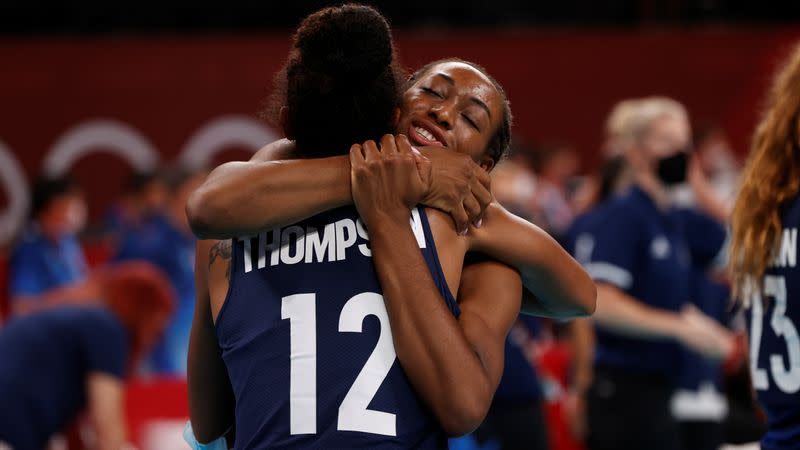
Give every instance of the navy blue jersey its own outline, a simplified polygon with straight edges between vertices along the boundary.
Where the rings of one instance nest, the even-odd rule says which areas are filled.
[[[10,320],[0,331],[0,440],[19,450],[41,450],[53,434],[62,431],[86,405],[86,383],[89,373],[102,373],[122,378],[128,351],[128,337],[121,323],[111,312],[99,307],[62,307]]]
[[[683,225],[675,210],[661,212],[642,189],[633,186],[626,194],[612,198],[577,220],[568,234],[568,248],[595,281],[609,283],[649,306],[677,312],[690,298],[690,281],[691,257]],[[682,359],[678,344],[674,342],[643,339],[618,334],[602,328],[597,328],[597,345],[595,355],[597,364],[656,374],[671,378]]]
[[[800,197],[796,197],[782,212],[783,234],[773,261],[767,269],[762,282],[763,295],[757,294],[752,296],[748,315],[750,319],[750,346],[751,376],[759,400],[768,416],[768,431],[762,441],[762,448],[766,450],[800,450],[800,337],[797,330],[800,325],[800,271],[797,259],[798,229],[800,225]]]
[[[438,423],[416,393],[396,359],[389,320],[372,260],[367,232],[354,207],[344,207],[312,217],[297,224],[235,241],[229,291],[217,321],[217,334],[236,398],[236,449],[301,448],[441,448],[446,446],[445,436]],[[422,209],[413,209],[411,221],[415,236],[439,290],[454,315],[460,312],[442,274],[426,215]]]

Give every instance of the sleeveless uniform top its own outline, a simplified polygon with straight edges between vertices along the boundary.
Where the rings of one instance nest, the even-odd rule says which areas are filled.
[[[443,430],[414,390],[396,358],[389,320],[372,260],[367,232],[354,207],[343,207],[313,217],[290,226],[234,240],[229,291],[216,323],[217,335],[236,398],[236,450],[276,448],[445,448],[446,440]],[[453,314],[458,316],[459,309],[445,282],[426,214],[422,208],[414,208],[411,218],[412,229],[439,291]]]
[[[800,195],[786,205],[781,214],[783,227],[781,240],[772,262],[767,269],[762,280],[762,293],[752,294],[749,308],[751,376],[758,398],[768,417],[768,430],[762,441],[762,449],[767,450],[800,450],[800,336],[797,331],[800,326],[800,271],[797,258],[798,232],[800,225]]]

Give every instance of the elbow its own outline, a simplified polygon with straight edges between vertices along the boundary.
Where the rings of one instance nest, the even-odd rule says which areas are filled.
[[[458,394],[460,398],[449,405],[441,409],[438,419],[444,431],[448,436],[453,437],[465,435],[475,430],[483,421],[488,411],[491,401],[492,396],[480,396],[488,398],[478,398],[473,392],[469,393],[466,392]]]
[[[587,285],[582,293],[579,304],[580,306],[578,317],[586,317],[591,316],[595,313],[597,305],[597,288],[591,279],[588,279]]]
[[[219,216],[218,212],[213,203],[212,196],[205,187],[200,187],[191,194],[188,199],[185,208],[188,222],[193,233],[198,239],[213,239],[217,237],[214,232],[214,218]]]

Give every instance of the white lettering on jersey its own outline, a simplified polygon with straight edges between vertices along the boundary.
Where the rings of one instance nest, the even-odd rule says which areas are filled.
[[[347,259],[349,248],[356,246],[360,254],[366,257],[372,257],[367,229],[360,219],[345,218],[334,222],[326,224],[321,230],[311,226],[303,227],[295,225],[259,233],[256,250],[251,248],[251,237],[239,237],[244,245],[244,268],[246,273],[253,270],[252,254],[254,250],[257,257],[256,267],[263,270],[267,265],[267,255],[269,255],[269,266],[281,264],[316,263],[339,261]],[[420,248],[426,248],[427,245],[419,210],[414,207],[410,219],[411,229]]]
[[[797,259],[797,228],[793,228],[789,229],[783,229],[782,238],[778,247],[775,253],[775,257],[770,265],[773,267],[778,267],[782,268],[787,267],[796,267]]]
[[[321,239],[318,229],[312,227],[308,227],[306,235],[305,263],[328,261],[333,260],[335,248],[335,224],[326,224],[323,230]]]
[[[357,232],[359,237],[365,240],[369,240],[368,234],[365,226],[359,218],[356,222],[356,226]],[[363,243],[358,246],[359,250],[363,255],[367,257],[371,257],[371,250],[369,247],[368,243]]]
[[[294,225],[284,229],[281,234],[281,242],[280,259],[283,264],[296,264],[304,259],[305,241],[304,243],[305,233],[302,227]],[[292,247],[294,247],[294,255],[292,255]]]
[[[343,219],[335,222],[336,238],[336,260],[339,261],[344,260],[346,256],[346,250],[354,244],[357,240],[356,227],[354,221],[351,219]]]

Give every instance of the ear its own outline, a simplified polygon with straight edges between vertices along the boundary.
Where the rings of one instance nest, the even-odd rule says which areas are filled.
[[[492,157],[488,155],[484,155],[479,162],[479,166],[481,167],[488,172],[491,172],[495,165],[495,161]]]
[[[289,122],[289,112],[288,107],[282,105],[279,115],[280,125],[283,131],[285,137],[290,140],[294,140],[294,134]]]
[[[393,128],[396,130],[399,124],[401,115],[401,109],[398,107],[399,108],[395,108],[394,112],[393,123]]]

